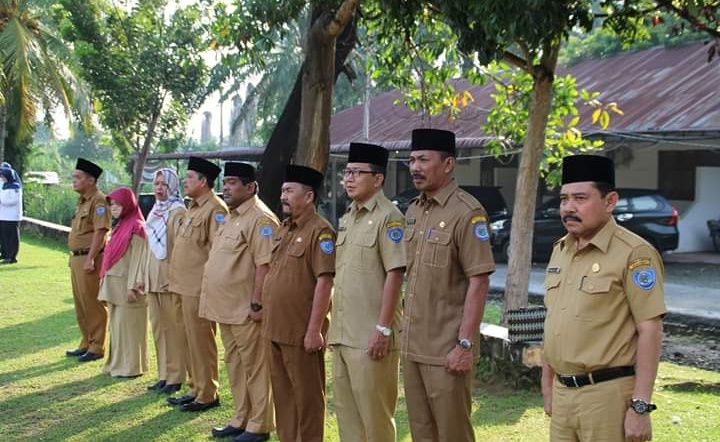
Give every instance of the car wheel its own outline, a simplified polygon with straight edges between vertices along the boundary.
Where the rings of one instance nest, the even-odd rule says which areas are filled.
[[[510,250],[509,252],[510,246],[510,242],[509,240],[504,242],[501,248],[500,259],[501,257],[502,262],[509,262],[510,256]]]

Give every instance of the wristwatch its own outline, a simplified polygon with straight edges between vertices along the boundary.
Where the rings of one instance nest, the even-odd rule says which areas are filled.
[[[653,403],[649,403],[643,399],[635,398],[631,399],[631,407],[636,413],[641,415],[648,414],[653,411],[657,409],[657,405]]]
[[[457,345],[458,345],[464,350],[471,350],[473,345],[472,341],[466,338],[462,339],[457,340]]]
[[[385,327],[380,325],[376,325],[375,328],[378,332],[380,332],[383,336],[388,337],[392,334],[392,329],[388,327]]]
[[[253,312],[257,312],[261,311],[263,307],[262,304],[253,302],[251,302],[250,307],[251,311]]]

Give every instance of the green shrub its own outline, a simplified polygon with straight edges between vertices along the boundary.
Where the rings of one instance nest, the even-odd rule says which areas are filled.
[[[55,186],[49,185],[28,183],[23,186],[24,208],[26,216],[67,226],[70,226],[71,220],[75,212],[78,198],[78,194],[74,192],[70,186]]]

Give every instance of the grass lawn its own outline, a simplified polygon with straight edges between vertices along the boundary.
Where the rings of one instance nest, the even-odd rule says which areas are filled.
[[[227,423],[232,414],[232,403],[222,362],[220,378],[222,407],[200,414],[181,413],[165,404],[165,396],[147,392],[145,387],[155,380],[154,350],[151,344],[151,372],[135,380],[117,380],[101,374],[102,361],[81,364],[64,356],[64,351],[75,347],[79,337],[74,315],[65,247],[25,237],[21,246],[19,265],[0,267],[0,441],[42,440],[47,441],[149,441],[208,440],[211,426]],[[659,410],[653,414],[655,441],[720,441],[720,373],[662,363],[655,395]],[[478,441],[548,441],[548,420],[543,414],[539,391],[513,389],[500,385],[483,385],[477,387],[474,397],[473,418]],[[326,441],[339,441],[332,405],[332,392],[329,384]],[[404,401],[401,395],[397,421],[400,441],[410,441]],[[496,309],[491,309],[490,316],[498,314]]]

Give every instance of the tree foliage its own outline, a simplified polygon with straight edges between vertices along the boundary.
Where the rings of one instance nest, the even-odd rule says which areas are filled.
[[[74,43],[75,53],[79,61],[81,75],[92,85],[102,123],[111,131],[120,154],[124,157],[132,153],[138,156],[135,166],[133,187],[137,190],[145,160],[159,139],[179,137],[191,113],[199,107],[208,92],[206,87],[209,70],[203,58],[203,52],[207,45],[205,39],[208,21],[203,5],[194,5],[175,9],[171,14],[167,13],[168,2],[164,0],[138,0],[130,10],[102,0],[80,1],[62,0],[63,37]]]
[[[89,125],[90,108],[84,89],[71,70],[70,51],[53,32],[51,17],[47,14],[48,0],[0,0],[0,159],[7,159],[21,169],[36,123],[40,109],[45,110],[45,121],[52,123],[51,110],[57,107],[63,108],[68,119],[79,118],[84,124]]]

